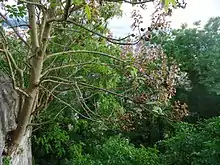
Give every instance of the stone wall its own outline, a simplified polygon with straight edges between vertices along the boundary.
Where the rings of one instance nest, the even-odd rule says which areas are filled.
[[[7,75],[1,72],[0,73],[0,165],[2,165],[2,154],[5,146],[5,142],[7,133],[15,129],[16,127],[16,119],[18,108],[18,96],[14,90],[10,79]],[[29,130],[26,135],[25,135],[21,145],[20,146],[19,150],[22,152],[18,152],[13,155],[11,159],[11,165],[31,165],[32,160],[31,147],[31,141],[30,137],[31,135],[31,131]]]

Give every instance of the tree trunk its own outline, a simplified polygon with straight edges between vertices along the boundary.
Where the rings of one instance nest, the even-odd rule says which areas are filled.
[[[21,142],[17,151],[15,151],[17,152],[12,154],[11,163],[10,165],[32,165],[32,160],[31,143],[31,137],[32,129],[28,129],[25,134]]]
[[[18,109],[18,105],[19,99],[18,101],[18,96],[14,90],[13,89],[11,81],[8,76],[7,77],[4,73],[0,72],[0,165],[4,164],[3,163],[2,161],[7,159],[8,158],[4,157],[4,153],[8,145],[10,134],[13,129],[14,131],[17,125],[16,120]],[[25,132],[25,133],[17,151],[13,153],[11,159],[9,159],[10,161],[10,165],[32,165],[31,141],[31,129],[30,129]]]

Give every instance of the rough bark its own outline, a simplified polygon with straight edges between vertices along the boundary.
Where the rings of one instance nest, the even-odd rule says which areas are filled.
[[[4,150],[6,149],[9,135],[11,131],[15,130],[16,126],[17,126],[16,121],[17,114],[19,105],[18,107],[19,98],[15,91],[14,92],[13,86],[9,77],[4,74],[4,73],[0,72],[0,165],[2,165],[2,159],[4,156]],[[27,130],[23,138],[17,151],[13,154],[11,158],[10,165],[31,165],[32,163],[31,144],[31,140],[30,138],[31,134],[31,130]]]

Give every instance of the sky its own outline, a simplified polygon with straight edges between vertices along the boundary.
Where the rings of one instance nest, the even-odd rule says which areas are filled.
[[[186,23],[189,25],[187,26],[192,26],[195,21],[201,20],[202,24],[205,24],[208,20],[209,18],[217,16],[220,16],[220,0],[185,0],[186,3],[187,1],[187,5],[185,9],[177,9],[173,11],[173,14],[170,19],[172,28],[176,28],[180,27],[182,23]],[[113,33],[114,36],[123,37],[121,36],[126,36],[130,33],[132,33],[132,29],[130,27],[133,22],[133,21],[131,17],[132,5],[128,4],[123,4],[122,8],[123,12],[123,17],[121,18],[115,18],[110,21],[109,26],[109,27]],[[144,18],[144,25],[142,26],[149,26],[148,22],[150,22],[150,16],[154,8],[152,2],[150,5],[149,3],[147,10],[141,12]]]
[[[172,28],[176,28],[180,27],[182,23],[187,23],[189,27],[196,21],[201,20],[202,24],[205,24],[210,17],[220,16],[220,0],[186,0],[184,1],[188,4],[187,5],[185,9],[174,9],[173,14],[170,19]],[[127,36],[130,33],[132,33],[131,24],[132,26],[133,21],[131,17],[131,11],[133,10],[132,5],[126,3],[122,5],[123,15],[121,18],[113,18],[109,23],[109,27],[111,31],[112,31],[114,36],[119,37]],[[154,8],[153,3],[147,3],[149,4],[147,10],[145,10],[141,11],[142,15],[145,18],[143,19],[144,23],[143,24],[144,28],[148,27],[150,22],[151,15],[154,10]],[[13,0],[9,0],[8,3],[10,4],[14,3]]]

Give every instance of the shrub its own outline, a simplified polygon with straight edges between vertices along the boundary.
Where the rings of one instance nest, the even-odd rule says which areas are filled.
[[[162,155],[162,159],[165,165],[219,165],[220,159],[220,117],[203,121],[196,125],[189,124],[183,123],[179,123],[177,126],[177,130],[176,135],[160,143],[164,148],[164,154]]]
[[[66,165],[118,165],[157,165],[159,164],[159,160],[158,151],[154,148],[149,148],[147,149],[143,147],[141,148],[136,148],[132,145],[125,139],[124,139],[117,137],[110,137],[104,144],[100,145],[96,145],[94,152],[87,155],[82,156],[81,154],[78,154],[78,156],[69,161],[66,161]]]

